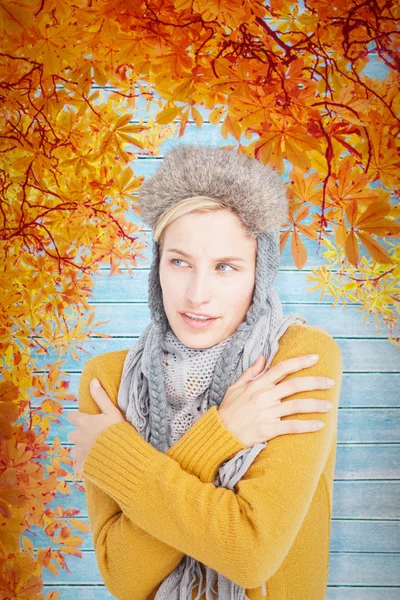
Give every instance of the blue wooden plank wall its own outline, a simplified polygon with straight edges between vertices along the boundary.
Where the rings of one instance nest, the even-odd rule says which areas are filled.
[[[325,328],[336,340],[343,354],[344,374],[339,414],[338,446],[334,490],[333,517],[331,527],[330,565],[327,600],[393,600],[400,598],[400,421],[399,400],[400,378],[398,352],[387,340],[387,333],[384,328],[377,334],[374,322],[364,324],[364,313],[357,311],[358,305],[331,307],[331,297],[327,296],[320,302],[318,292],[308,293],[306,278],[312,267],[324,264],[323,248],[316,254],[316,243],[304,238],[309,258],[304,270],[298,271],[293,265],[288,243],[283,253],[276,288],[282,300],[285,312],[296,311],[306,316],[309,323]],[[151,252],[151,235],[146,229],[149,246],[143,252],[145,259],[138,261],[131,279],[125,269],[122,275],[109,279],[109,269],[103,267],[96,278],[92,303],[96,308],[96,321],[109,321],[100,330],[111,335],[110,339],[92,338],[83,345],[88,352],[80,362],[70,358],[65,366],[70,376],[71,392],[76,394],[83,364],[88,358],[103,352],[132,347],[148,322],[147,285]],[[98,570],[90,534],[76,533],[84,537],[83,558],[66,557],[72,575],[63,570],[56,577],[45,570],[45,591],[61,590],[61,600],[104,600],[112,597],[104,586]],[[235,144],[235,140],[222,138],[217,127],[205,122],[201,130],[189,123],[185,136],[178,142],[218,145]],[[140,156],[134,166],[135,174],[149,176],[154,172],[166,149],[177,143],[177,136],[163,144],[160,158]],[[79,507],[81,520],[88,522],[85,494],[73,490],[69,497],[58,496],[50,506]],[[74,427],[62,418],[62,424],[52,428],[51,436],[59,436],[65,446],[69,446],[67,435]],[[369,76],[380,78],[386,76],[386,67],[376,60],[365,71]],[[48,539],[32,528],[34,546],[48,545]],[[141,225],[140,218],[130,211],[129,218]],[[77,409],[76,402],[66,403],[65,410]]]

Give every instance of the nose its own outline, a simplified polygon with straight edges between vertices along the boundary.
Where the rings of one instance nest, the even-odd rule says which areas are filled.
[[[210,301],[211,283],[209,277],[207,277],[207,273],[198,271],[195,273],[194,271],[191,275],[186,292],[186,297],[193,307],[202,305],[206,304]]]

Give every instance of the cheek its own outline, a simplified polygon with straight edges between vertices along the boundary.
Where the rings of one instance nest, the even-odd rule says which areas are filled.
[[[159,273],[160,281],[160,285],[161,285],[164,304],[172,303],[177,295],[177,290],[178,292],[179,287],[176,282],[174,275],[171,271],[163,270],[160,269],[160,275]]]
[[[238,313],[242,314],[246,312],[252,301],[255,283],[255,278],[250,276],[246,278],[242,278],[235,283],[235,285],[226,290],[226,294],[228,300],[227,304],[231,313]]]

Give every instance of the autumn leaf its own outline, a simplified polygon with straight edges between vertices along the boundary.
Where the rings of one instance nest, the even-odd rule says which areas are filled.
[[[182,111],[183,107],[171,107],[165,109],[160,113],[157,115],[156,119],[156,123],[165,125],[173,121]]]

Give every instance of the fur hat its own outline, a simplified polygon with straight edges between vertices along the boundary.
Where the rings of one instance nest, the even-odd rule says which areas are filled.
[[[142,220],[154,231],[158,220],[168,208],[179,200],[198,195],[205,195],[228,204],[241,220],[248,233],[255,236],[264,231],[277,231],[288,218],[288,204],[285,185],[275,170],[265,165],[255,158],[251,158],[223,148],[200,145],[189,145],[179,144],[166,152],[156,174],[145,180],[139,190],[138,201]]]

